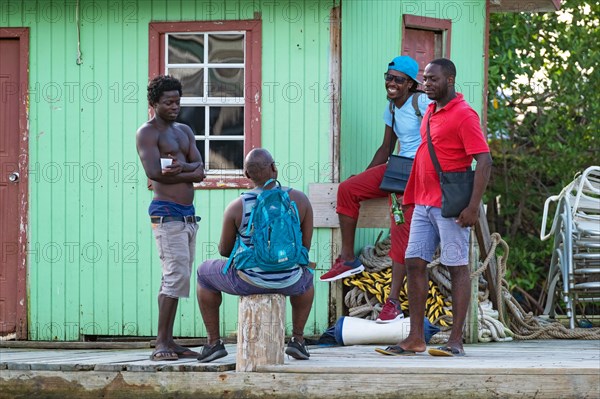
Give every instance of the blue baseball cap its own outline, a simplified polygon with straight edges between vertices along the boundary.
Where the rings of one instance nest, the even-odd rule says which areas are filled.
[[[417,80],[417,76],[419,69],[418,63],[415,60],[408,56],[396,56],[388,65],[388,70],[395,70],[401,72],[405,74],[418,83],[423,83]]]

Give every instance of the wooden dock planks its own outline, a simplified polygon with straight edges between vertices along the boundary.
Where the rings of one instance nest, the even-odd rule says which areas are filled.
[[[42,350],[0,348],[0,397],[38,395],[42,386],[45,394],[60,395],[65,388],[86,390],[88,394],[138,395],[143,388],[144,397],[158,397],[166,392],[176,392],[180,395],[204,397],[222,397],[226,394],[237,397],[257,397],[348,398],[409,396],[420,398],[440,397],[455,398],[459,397],[548,398],[600,398],[600,341],[576,340],[539,340],[469,344],[465,346],[467,356],[459,358],[438,358],[423,354],[411,357],[385,356],[376,353],[373,345],[342,347],[310,347],[311,358],[307,361],[299,361],[285,357],[284,364],[277,366],[262,366],[252,373],[238,373],[234,372],[236,345],[227,344],[228,356],[211,363],[202,364],[193,359],[186,359],[173,362],[153,362],[149,360],[150,350]],[[374,384],[381,379],[394,382],[389,384]]]

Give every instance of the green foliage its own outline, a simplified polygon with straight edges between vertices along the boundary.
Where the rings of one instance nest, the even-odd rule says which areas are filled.
[[[547,271],[547,267],[539,262],[540,253],[544,254],[547,249],[547,245],[541,245],[539,237],[528,237],[528,243],[533,247],[527,248],[520,245],[516,244],[511,247],[510,256],[510,263],[506,278],[509,283],[509,287],[512,291],[516,286],[528,292],[533,292],[540,288],[538,285],[540,281],[540,276],[544,276]]]
[[[500,215],[493,215],[490,225],[503,235],[511,247],[509,283],[527,290],[533,289],[540,290],[546,276],[551,254],[550,243],[540,243],[539,236],[544,201],[548,196],[556,194],[580,171],[591,165],[598,164],[598,144],[600,129],[600,24],[599,19],[600,1],[567,0],[562,2],[561,11],[556,13],[536,13],[492,14],[490,24],[490,40],[488,130],[494,163],[494,170],[488,191],[489,198],[500,196]]]

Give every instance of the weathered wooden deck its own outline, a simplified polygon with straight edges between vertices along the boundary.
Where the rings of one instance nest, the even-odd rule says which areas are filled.
[[[95,350],[73,349],[17,349],[0,347],[0,398],[29,397],[126,398],[193,398],[363,398],[367,397],[454,398],[470,397],[481,398],[600,398],[600,341],[570,340],[541,340],[466,345],[466,357],[445,358],[433,357],[426,354],[409,357],[388,357],[374,352],[375,346],[325,347],[310,347],[311,360],[302,361],[286,358],[284,365],[264,367],[253,373],[235,373],[235,345],[227,345],[228,356],[211,363],[202,364],[193,359],[170,362],[150,362],[148,349]]]

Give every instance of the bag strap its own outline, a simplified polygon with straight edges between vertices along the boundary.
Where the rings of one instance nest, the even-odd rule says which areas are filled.
[[[392,116],[392,138],[390,142],[390,146],[388,158],[393,154],[393,150],[396,143],[397,138],[396,134],[394,130],[395,120],[395,105],[392,99],[389,103],[390,111],[390,112]]]
[[[436,171],[441,178],[442,170],[435,152],[432,142],[430,134],[430,123],[431,113],[428,114],[426,133],[427,132],[428,147],[431,159]],[[467,166],[465,171],[469,171],[473,169],[470,167],[471,166]]]
[[[389,104],[390,108],[390,112],[392,116],[392,131],[393,135],[392,140],[390,144],[389,156],[393,155],[393,150],[396,143],[397,137],[394,130],[395,118],[395,105],[392,99]],[[413,93],[412,98],[412,105],[419,122],[419,126],[421,124],[423,117],[418,104],[418,100],[422,92],[416,91],[418,92]]]
[[[419,125],[421,124],[423,117],[418,104],[418,100],[422,92],[418,91],[413,94],[412,99],[412,105],[416,115],[419,121]]]
[[[222,271],[223,274],[226,274],[231,264],[240,245],[241,241],[241,237],[236,232],[236,240],[234,246],[228,259]]]
[[[426,131],[427,133],[428,147],[431,159],[434,166],[438,175],[441,175],[442,171],[437,157],[433,146],[430,134],[430,123],[431,113],[429,113],[428,116],[427,123],[427,127]]]
[[[264,184],[263,183],[262,190],[266,190],[265,189],[270,183],[275,182],[275,187],[281,188],[281,184],[280,183],[277,179],[271,178],[272,179],[268,179]]]

